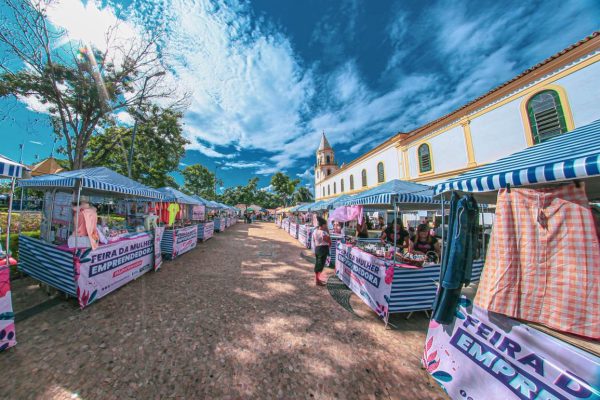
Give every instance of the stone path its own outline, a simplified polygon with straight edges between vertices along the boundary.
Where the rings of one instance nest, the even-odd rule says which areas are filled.
[[[360,309],[362,303],[355,301],[356,316],[337,304],[326,288],[314,286],[311,265],[302,257],[299,243],[271,223],[237,224],[177,260],[165,263],[159,272],[147,274],[82,311],[71,301],[63,301],[17,324],[18,346],[0,355],[0,369],[3,373],[0,398],[23,399],[166,399],[240,398],[333,399],[444,399],[444,395],[421,368],[419,361],[423,346],[427,321],[421,314],[408,321],[395,319],[396,330],[386,330],[370,311]]]

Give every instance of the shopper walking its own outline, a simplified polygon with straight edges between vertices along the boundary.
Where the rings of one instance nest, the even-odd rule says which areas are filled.
[[[318,227],[314,230],[312,239],[315,247],[315,256],[316,256],[314,272],[315,272],[315,284],[318,286],[324,286],[327,284],[321,279],[321,275],[326,263],[326,261],[329,255],[329,251],[331,244],[331,240],[328,229],[326,220],[320,217],[317,218],[318,223]]]

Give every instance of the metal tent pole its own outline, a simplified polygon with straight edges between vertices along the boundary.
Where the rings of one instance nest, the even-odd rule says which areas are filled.
[[[6,242],[6,263],[4,268],[10,268],[10,231],[12,212],[14,192],[16,181],[16,177],[13,177],[11,181],[11,189],[9,195],[8,215],[7,218]]]

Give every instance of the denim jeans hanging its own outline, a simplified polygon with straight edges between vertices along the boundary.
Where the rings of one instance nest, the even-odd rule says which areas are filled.
[[[441,266],[440,285],[433,309],[433,319],[440,323],[448,324],[453,321],[455,312],[463,285],[468,285],[471,279],[474,248],[477,242],[476,238],[478,222],[478,205],[474,198],[470,195],[460,198],[453,192],[450,202],[450,210],[447,242],[444,248],[444,258]]]

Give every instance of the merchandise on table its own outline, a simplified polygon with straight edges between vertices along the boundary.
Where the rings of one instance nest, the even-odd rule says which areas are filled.
[[[191,250],[196,247],[198,239],[198,221],[204,218],[198,214],[199,209],[205,207],[205,202],[193,196],[189,196],[171,187],[165,187],[157,190],[162,193],[166,202],[161,204],[161,208],[168,218],[168,225],[165,229],[161,243],[161,251],[164,257],[171,260]]]
[[[360,246],[355,246],[339,242],[337,246],[335,265],[336,275],[358,296],[372,309],[387,321],[389,313],[411,312],[431,310],[437,293],[437,284],[440,274],[440,264],[424,262],[421,267],[394,262],[393,258],[380,257],[363,250]],[[483,261],[474,261],[470,277],[472,282],[478,282],[483,266]],[[372,251],[373,247],[367,247]]]

